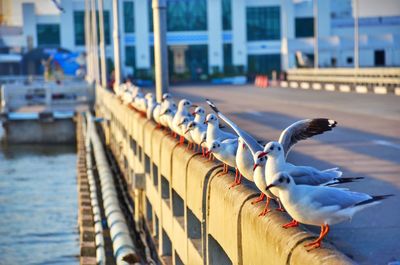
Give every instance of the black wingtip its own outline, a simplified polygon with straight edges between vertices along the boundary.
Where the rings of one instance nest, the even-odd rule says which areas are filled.
[[[210,107],[214,112],[219,113],[219,111],[215,104],[210,100],[208,99],[206,99],[206,101]]]
[[[351,177],[343,178],[344,177],[336,179],[337,183],[335,184],[342,183],[346,183],[355,182],[355,181],[364,179],[364,177]]]
[[[372,196],[372,198],[358,203],[354,205],[357,206],[363,205],[367,204],[382,200],[387,198],[390,197],[394,196],[394,194],[389,194],[385,195],[382,195]]]

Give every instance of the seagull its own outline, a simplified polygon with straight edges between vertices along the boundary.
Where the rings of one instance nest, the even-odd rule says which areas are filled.
[[[230,166],[236,169],[236,175],[235,180],[238,176],[238,171],[236,163],[236,158],[237,146],[238,144],[237,139],[226,139],[221,141],[217,140],[212,141],[210,145],[207,145],[208,149],[207,154],[213,153],[216,158],[223,163],[224,167],[223,168],[223,174],[229,173],[228,172],[229,166]]]
[[[221,141],[227,139],[237,139],[237,136],[227,132],[225,132],[219,128],[219,122],[217,117],[213,114],[208,114],[205,121],[208,126],[207,127],[207,135],[206,140],[207,146],[211,146],[212,142],[216,140],[217,140]]]
[[[197,123],[201,124],[205,124],[205,120],[206,116],[205,113],[205,109],[203,107],[199,106],[198,106],[193,113],[194,117],[195,115],[194,121]]]
[[[266,188],[267,191],[273,187],[279,191],[280,200],[289,214],[296,220],[304,224],[312,225],[321,227],[321,231],[319,237],[314,241],[303,246],[310,247],[307,251],[320,247],[322,239],[329,233],[330,226],[341,222],[351,220],[354,215],[359,211],[371,206],[378,204],[382,200],[394,195],[386,195],[372,196],[364,193],[354,192],[345,189],[323,186],[297,185],[291,175],[287,172],[279,172],[271,178],[271,183]]]
[[[172,122],[172,127],[171,129],[180,136],[180,143],[182,144],[184,140],[184,138],[178,125],[182,120],[183,117],[187,117],[191,120],[193,120],[193,118],[190,113],[189,110],[193,106],[192,102],[186,99],[183,99],[179,102],[178,107]]]
[[[266,205],[263,211],[260,215],[264,215],[269,212],[269,203],[271,198],[278,199],[278,197],[271,191],[266,194],[264,188],[267,182],[266,177],[266,172],[270,166],[270,158],[267,162],[260,159],[266,156],[263,146],[249,134],[240,128],[220,111],[212,101],[207,100],[207,102],[210,106],[224,122],[226,122],[244,141],[253,155],[254,164],[253,171],[254,169],[253,178],[258,189],[262,192],[258,198],[252,202],[253,204],[262,201],[266,195],[267,197]],[[311,119],[301,120],[292,124],[281,133],[279,140],[286,148],[286,156],[297,142],[331,130],[336,126],[337,122],[329,119]],[[343,183],[352,181],[361,178],[334,178],[327,182],[321,180],[314,182],[311,180],[316,179],[311,175],[302,175],[297,177],[293,176],[296,183],[299,184],[306,184],[311,185]],[[283,211],[283,209],[280,205],[277,210]],[[336,168],[330,171],[336,172]],[[331,172],[327,174],[338,174]],[[279,199],[278,202],[280,204]]]
[[[203,140],[205,140],[206,136],[207,129],[207,125],[203,123],[199,123],[194,120],[189,122],[186,129],[185,134],[190,133],[194,143],[201,147],[204,155],[204,149],[202,145]]]
[[[172,122],[175,114],[175,110],[172,105],[171,107],[168,108],[164,110],[165,111],[160,114],[160,121],[161,125],[165,127],[166,128],[170,128],[172,132]]]
[[[145,97],[146,99],[146,103],[147,107],[146,114],[148,120],[149,118],[149,120],[153,118],[153,112],[155,108],[158,104],[157,105],[156,99],[152,93],[147,93]]]
[[[193,140],[192,137],[190,133],[188,133],[187,128],[188,124],[190,121],[188,117],[186,116],[187,117],[182,117],[181,121],[178,125],[178,129],[179,127],[181,131],[180,134],[181,135],[188,141],[188,149],[192,149],[191,148],[193,144]]]

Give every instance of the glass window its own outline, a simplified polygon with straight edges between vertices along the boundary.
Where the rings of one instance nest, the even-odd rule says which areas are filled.
[[[248,58],[248,74],[252,76],[260,74],[269,75],[267,76],[271,77],[272,71],[280,72],[281,68],[281,58],[280,54],[268,54],[264,55],[249,55]]]
[[[74,11],[74,27],[75,45],[84,45],[85,43],[85,15],[84,11]],[[109,11],[104,11],[103,15],[105,32],[105,37],[106,45],[110,45],[110,22]],[[97,20],[98,36],[98,40],[100,40],[99,29],[99,16],[98,11],[96,15]]]
[[[133,33],[134,31],[134,3],[130,1],[124,1],[123,4],[124,23],[124,32],[127,33]]]
[[[306,17],[308,18],[296,18],[295,21],[295,34],[296,38],[307,37],[313,37],[314,35],[314,18],[310,17]]]
[[[232,28],[232,18],[231,1],[233,0],[222,0],[222,20],[223,30],[231,30]]]
[[[223,44],[223,54],[224,68],[224,72],[230,72],[232,67],[232,44]]]
[[[84,11],[74,11],[74,29],[75,45],[84,45],[85,43],[85,34],[84,15]]]
[[[60,26],[57,24],[38,24],[37,27],[37,35],[38,45],[40,45],[60,46]]]
[[[136,60],[135,47],[133,46],[126,46],[125,49],[125,65],[128,66],[133,67],[135,70]]]
[[[270,7],[249,7],[246,9],[247,19],[247,41],[268,40],[280,40],[280,6],[272,6]]]
[[[167,27],[168,31],[192,31],[207,30],[207,4],[206,0],[167,0]]]

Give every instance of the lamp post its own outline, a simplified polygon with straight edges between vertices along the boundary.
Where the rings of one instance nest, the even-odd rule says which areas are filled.
[[[166,0],[152,0],[153,17],[154,33],[154,44],[155,66],[156,95],[158,103],[162,101],[162,95],[168,91],[168,58],[166,38]]]
[[[118,1],[120,0],[113,0],[113,30],[114,50],[114,73],[115,77],[114,86],[114,92],[116,89],[116,87],[120,85],[121,81],[121,71],[120,50],[120,45],[119,40],[120,42],[119,22],[119,18]]]
[[[107,75],[106,62],[105,41],[104,21],[103,6],[103,0],[98,0],[99,14],[99,21],[100,41],[100,52],[101,72],[101,84],[103,88],[106,88],[107,84]]]

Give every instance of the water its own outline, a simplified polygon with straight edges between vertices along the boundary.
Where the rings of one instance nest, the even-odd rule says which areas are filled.
[[[74,146],[0,146],[0,265],[27,264],[79,264],[79,237],[77,225],[78,202],[76,172],[76,156]]]

